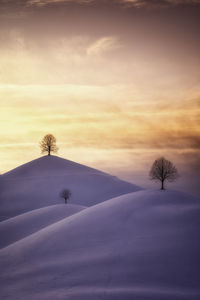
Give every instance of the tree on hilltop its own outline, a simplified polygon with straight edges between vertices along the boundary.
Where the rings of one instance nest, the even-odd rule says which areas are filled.
[[[163,157],[160,158],[156,160],[155,160],[151,168],[149,175],[151,180],[160,181],[161,183],[161,190],[165,190],[164,185],[165,181],[173,182],[174,181],[178,178],[178,173],[176,168],[173,164],[173,163]]]
[[[71,197],[71,191],[69,189],[65,189],[60,192],[60,197],[64,199],[65,200],[65,204],[67,204],[67,200]]]
[[[40,143],[41,153],[43,153],[47,152],[49,156],[50,154],[51,156],[51,152],[57,153],[56,152],[58,151],[58,147],[56,145],[56,138],[51,134],[47,134],[47,136],[46,134]]]

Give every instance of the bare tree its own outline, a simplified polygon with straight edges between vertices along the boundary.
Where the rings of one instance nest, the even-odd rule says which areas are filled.
[[[164,157],[160,157],[162,158],[157,159],[153,164],[149,174],[151,180],[160,181],[161,183],[161,190],[164,190],[164,185],[165,181],[173,182],[174,181],[178,178],[178,173],[176,168],[168,159],[167,161]]]
[[[60,197],[64,199],[65,200],[65,204],[67,204],[67,200],[71,197],[71,191],[69,189],[65,189],[60,192]]]
[[[47,152],[49,156],[50,154],[51,156],[51,152],[55,152],[55,154],[58,150],[58,147],[56,145],[56,138],[51,134],[47,134],[47,136],[46,134],[40,143],[41,152],[43,153]]]

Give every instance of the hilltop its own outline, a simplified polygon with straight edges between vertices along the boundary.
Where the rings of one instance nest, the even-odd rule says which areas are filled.
[[[109,199],[120,195],[137,191],[141,189],[141,188],[133,184],[121,180],[114,176],[86,166],[55,156],[45,156],[20,166],[2,175],[0,179],[0,202],[1,212],[0,216],[1,220],[18,215],[31,210],[47,206],[59,204],[63,203],[63,201],[59,196],[60,191],[65,188],[69,188],[72,192],[72,196],[70,199],[70,203],[85,206],[91,206]]]

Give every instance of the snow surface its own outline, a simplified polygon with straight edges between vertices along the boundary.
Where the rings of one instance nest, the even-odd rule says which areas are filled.
[[[200,227],[200,200],[191,196],[173,191],[139,191],[134,193],[123,195],[85,209],[78,213],[66,218],[43,229],[0,250],[0,287],[0,299],[61,300],[97,300],[101,299],[134,300],[200,300],[200,261],[199,257],[200,249],[199,231]]]
[[[60,158],[56,156],[44,156],[21,166],[9,172],[2,175],[0,179],[0,220],[4,220],[31,210],[64,202],[59,196],[60,191],[65,188],[69,188],[72,192],[72,196],[70,199],[70,203],[85,206],[90,206],[120,195],[137,191],[142,189],[137,186],[121,180],[114,176],[102,172],[76,163],[71,161]]]
[[[14,242],[40,230],[45,227],[54,223],[58,221],[83,210],[85,207],[77,205],[67,204],[62,204],[58,205],[54,205],[34,210],[17,216],[6,220],[0,223],[0,249]]]

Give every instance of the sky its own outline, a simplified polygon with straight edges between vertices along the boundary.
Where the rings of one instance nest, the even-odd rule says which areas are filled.
[[[149,170],[154,160],[162,156],[172,161],[176,166],[180,174],[179,180],[171,186],[200,196],[199,186],[200,166],[200,12],[200,0],[105,0],[0,0],[0,163],[0,174],[41,156],[39,143],[45,134],[51,133],[56,137],[59,150],[58,155],[105,171],[145,187],[158,187],[148,177]]]

